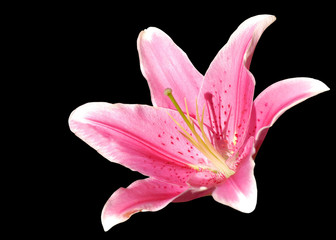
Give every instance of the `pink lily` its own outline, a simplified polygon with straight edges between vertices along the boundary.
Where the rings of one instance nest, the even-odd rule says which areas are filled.
[[[217,55],[204,76],[195,69],[185,53],[161,30],[151,27],[141,32],[137,41],[141,70],[149,85],[153,106],[141,105],[113,104],[99,102],[86,104],[76,109],[69,118],[69,125],[73,132],[110,161],[121,164],[150,178],[134,182],[126,188],[121,188],[114,192],[105,205],[102,214],[102,223],[105,231],[119,223],[126,221],[134,213],[145,211],[158,211],[172,202],[183,202],[210,195],[217,201],[245,213],[251,212],[255,209],[257,198],[257,189],[253,171],[255,163],[254,158],[262,143],[269,128],[286,110],[310,97],[329,90],[325,84],[317,80],[309,78],[293,78],[278,82],[267,88],[253,101],[255,81],[253,75],[248,71],[255,47],[264,30],[276,19],[272,15],[260,15],[248,19],[240,25]]]

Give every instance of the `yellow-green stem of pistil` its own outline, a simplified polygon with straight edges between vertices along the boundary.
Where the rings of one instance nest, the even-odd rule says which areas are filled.
[[[170,88],[166,88],[164,92],[165,95],[169,97],[171,101],[194,136],[194,138],[187,132],[185,128],[168,113],[170,117],[178,126],[181,130],[180,133],[202,153],[213,164],[217,171],[223,174],[227,178],[228,178],[235,173],[233,170],[228,167],[226,163],[226,159],[216,150],[205,133],[203,125],[204,111],[205,108],[203,107],[201,119],[198,110],[198,105],[196,100],[196,116],[198,124],[202,134],[202,137],[196,132],[194,124],[190,117],[187,105],[186,98],[185,101],[186,111],[187,117],[184,113],[176,101],[174,97]]]

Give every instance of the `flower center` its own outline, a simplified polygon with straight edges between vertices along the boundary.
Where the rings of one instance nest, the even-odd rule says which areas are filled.
[[[176,120],[168,113],[170,117],[177,125],[180,129],[180,133],[195,147],[212,163],[215,168],[214,172],[219,172],[223,174],[227,179],[236,172],[229,168],[226,162],[230,155],[226,156],[221,155],[215,148],[210,141],[204,130],[203,122],[205,106],[203,106],[202,114],[201,118],[199,114],[197,100],[196,101],[196,119],[202,136],[196,131],[194,121],[190,117],[186,100],[185,98],[186,116],[176,101],[172,93],[172,89],[168,88],[164,91],[164,95],[168,96],[175,107],[190,130],[192,134],[188,133],[186,129]]]

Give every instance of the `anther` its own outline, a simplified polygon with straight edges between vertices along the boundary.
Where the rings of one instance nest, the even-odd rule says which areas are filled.
[[[172,94],[172,89],[171,88],[167,88],[164,90],[164,94],[167,96],[170,94]]]

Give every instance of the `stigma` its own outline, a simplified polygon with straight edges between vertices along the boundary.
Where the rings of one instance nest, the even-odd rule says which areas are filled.
[[[235,173],[235,171],[229,168],[226,162],[228,159],[230,154],[222,155],[218,152],[210,141],[204,130],[204,125],[203,123],[205,106],[203,106],[202,113],[201,117],[199,114],[197,100],[196,101],[196,117],[197,123],[201,133],[199,134],[196,130],[194,120],[192,120],[189,114],[187,103],[185,98],[185,109],[186,114],[184,113],[179,105],[176,101],[172,93],[172,89],[167,88],[163,91],[165,95],[168,96],[174,106],[188,127],[192,134],[191,134],[175,119],[168,113],[170,117],[179,128],[182,135],[196,148],[211,162],[214,168],[210,170],[216,173],[222,173],[227,179]],[[192,166],[196,169],[199,168],[196,166]]]

